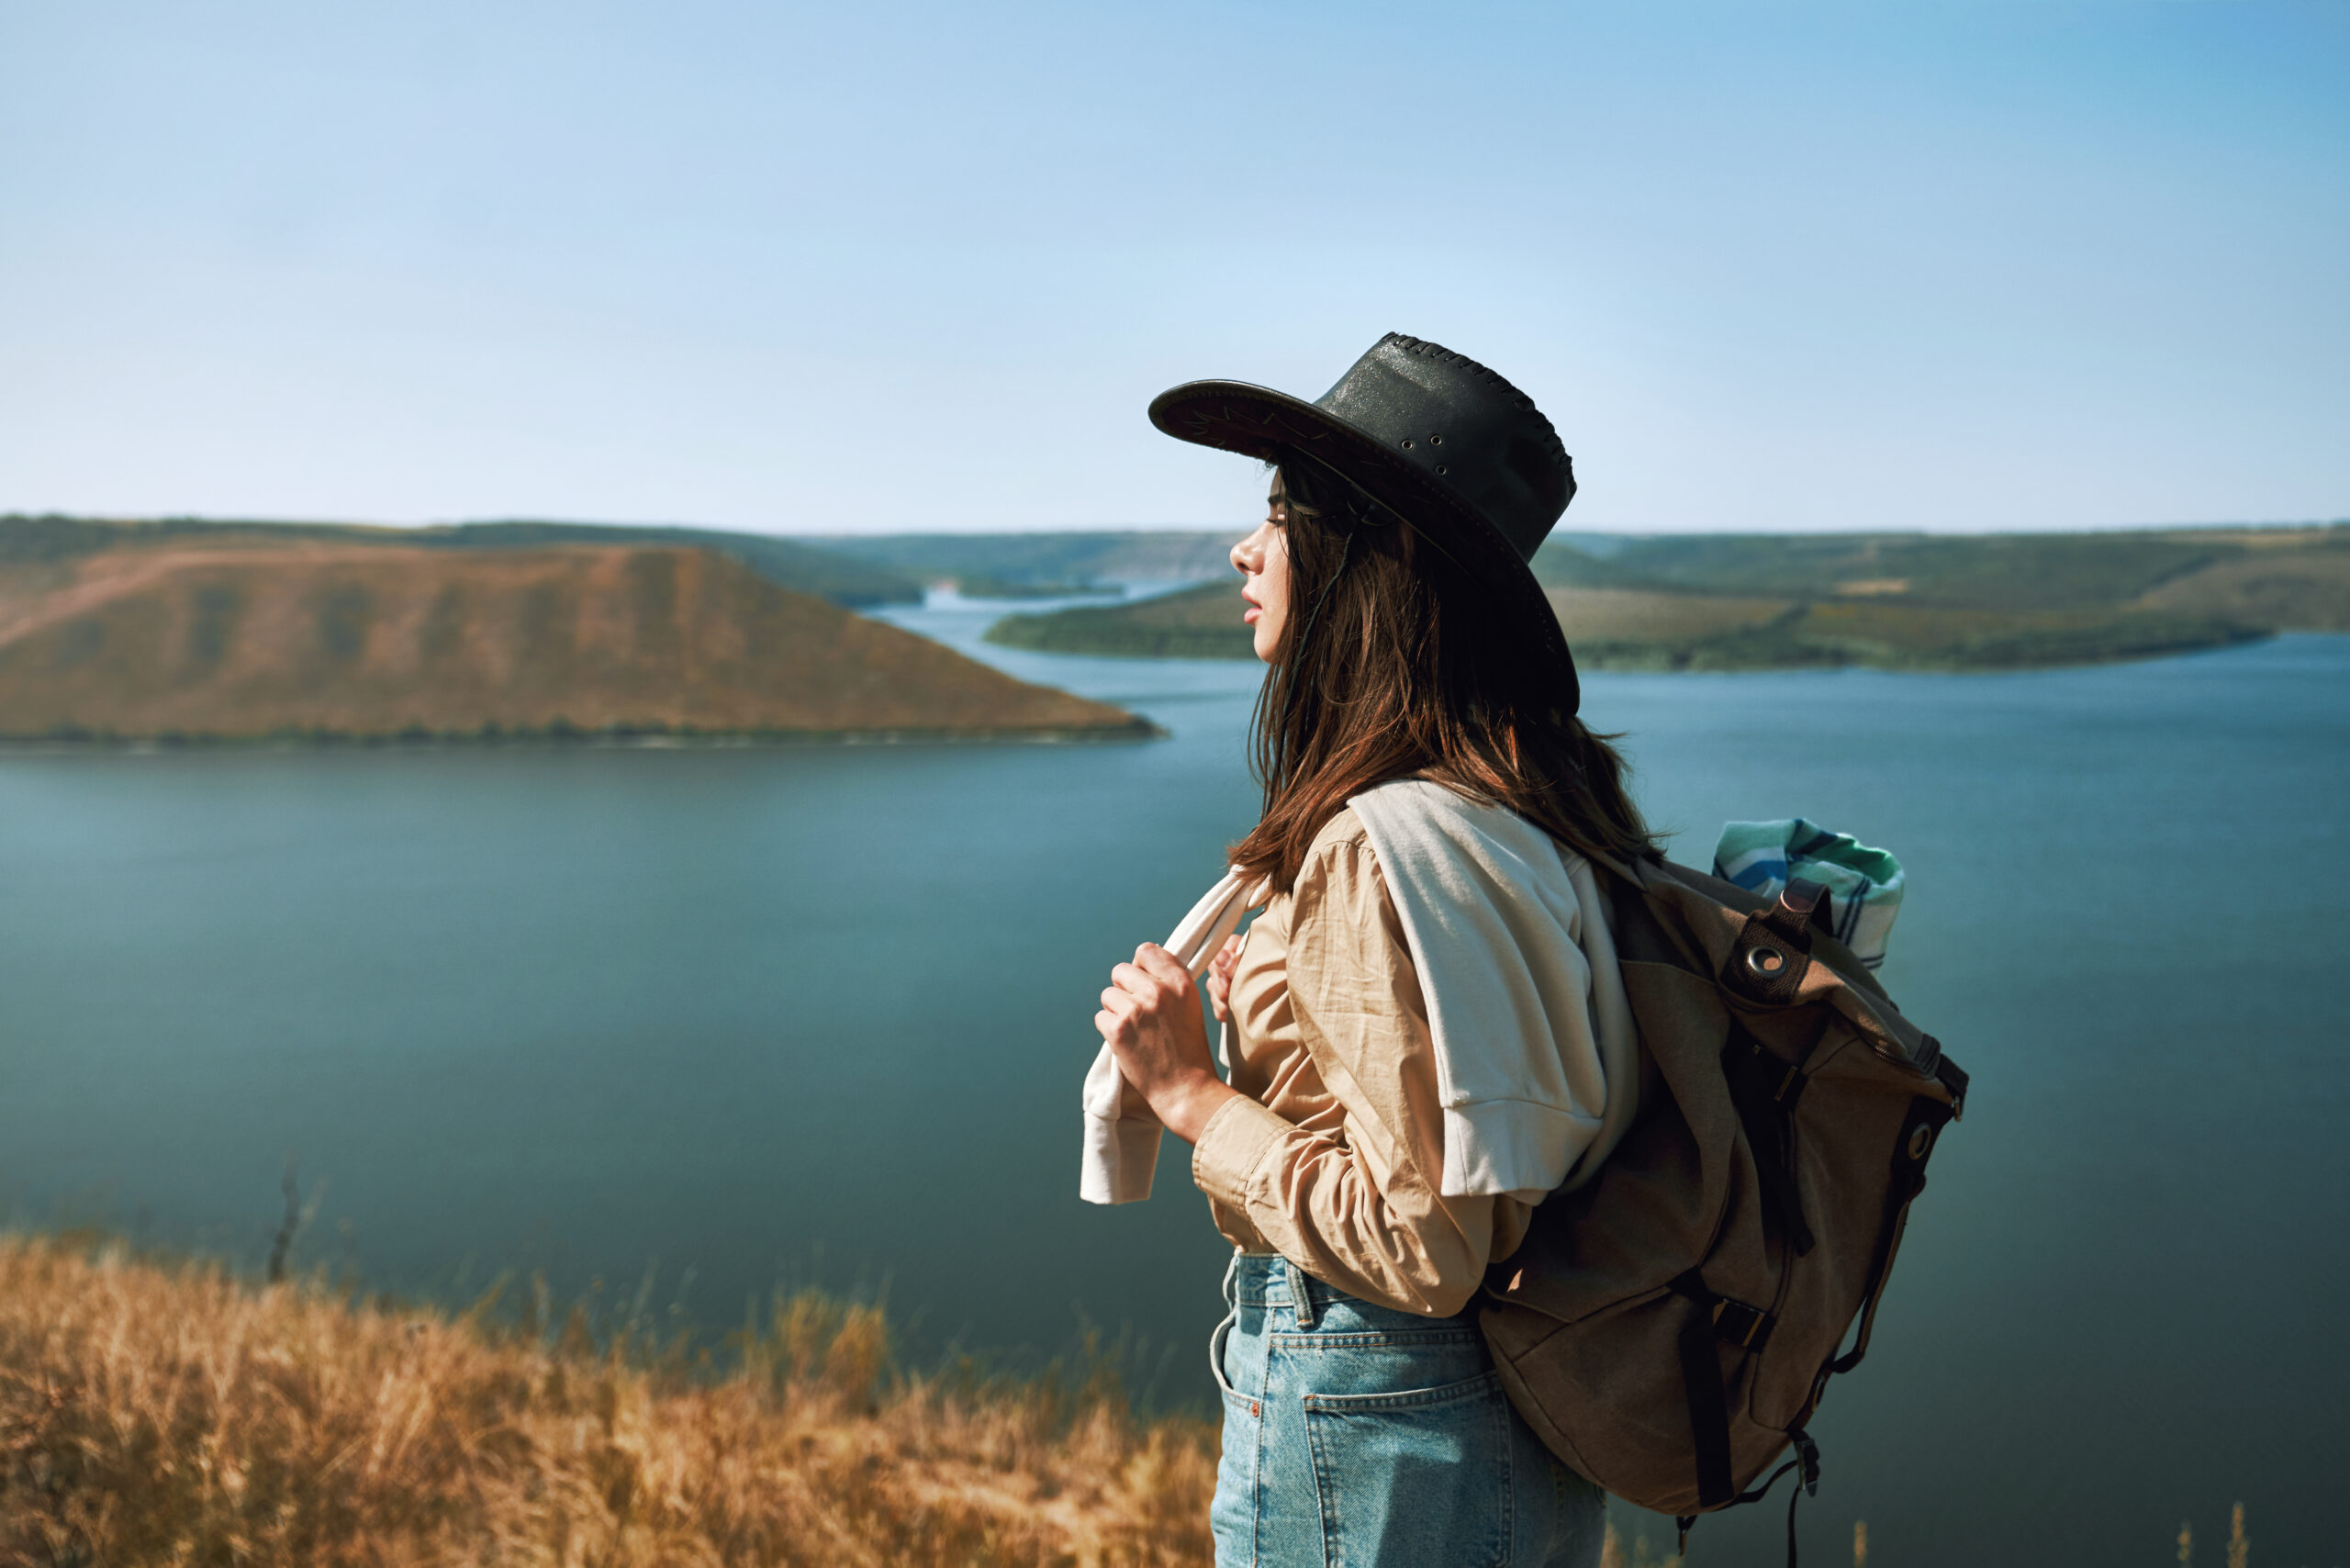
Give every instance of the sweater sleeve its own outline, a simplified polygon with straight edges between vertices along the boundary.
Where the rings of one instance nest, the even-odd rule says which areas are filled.
[[[1428,1014],[1404,931],[1375,857],[1359,824],[1319,841],[1295,885],[1291,910],[1286,985],[1300,1042],[1341,1113],[1333,1126],[1302,1129],[1254,1100],[1228,1101],[1203,1129],[1193,1158],[1194,1181],[1214,1203],[1244,1215],[1267,1244],[1326,1282],[1373,1302],[1427,1316],[1451,1316],[1466,1307],[1491,1260],[1514,1251],[1532,1210],[1509,1195],[1440,1196],[1444,1129]]]

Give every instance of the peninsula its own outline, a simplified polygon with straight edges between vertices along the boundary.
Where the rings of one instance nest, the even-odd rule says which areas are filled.
[[[1015,679],[923,638],[778,584],[733,554],[667,543],[562,543],[462,548],[400,538],[400,531],[138,531],[105,537],[100,548],[47,548],[27,520],[0,520],[0,739],[56,742],[604,739],[635,741],[1128,740],[1156,733],[1147,722],[1115,708]]]
[[[2150,657],[2228,644],[2287,631],[2350,632],[2350,524],[2327,527],[2216,529],[1961,537],[1907,534],[1653,536],[1574,536],[1545,545],[1533,565],[1585,669],[1724,670],[1843,666],[1953,670],[2030,668]],[[1246,658],[1251,654],[1237,578],[1135,602],[1004,617],[986,635],[1001,645],[1076,654]]]

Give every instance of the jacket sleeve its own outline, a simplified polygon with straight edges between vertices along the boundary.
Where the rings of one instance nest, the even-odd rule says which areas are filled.
[[[1245,1214],[1267,1243],[1324,1282],[1375,1303],[1423,1315],[1451,1316],[1468,1305],[1490,1260],[1514,1250],[1532,1210],[1509,1195],[1440,1197],[1443,1126],[1428,1014],[1404,931],[1370,846],[1360,827],[1317,844],[1292,893],[1287,983],[1302,1044],[1343,1113],[1337,1129],[1306,1130],[1245,1097],[1222,1106],[1203,1131],[1192,1159],[1195,1182],[1215,1202]]]

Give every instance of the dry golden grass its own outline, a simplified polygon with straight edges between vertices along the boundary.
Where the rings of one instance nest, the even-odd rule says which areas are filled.
[[[1622,1534],[1615,1519],[1611,1518],[1607,1522],[1598,1568],[1680,1568],[1686,1559],[1679,1555],[1664,1556],[1653,1554],[1645,1533],[1636,1536],[1628,1552]]]
[[[0,1563],[146,1564],[1204,1564],[1216,1438],[1208,1424],[1185,1417],[1137,1422],[1107,1379],[1071,1392],[1049,1380],[1011,1385],[891,1372],[880,1311],[806,1295],[782,1300],[722,1376],[682,1355],[596,1346],[579,1317],[553,1337],[427,1308],[354,1306],[311,1281],[252,1287],[207,1264],[153,1262],[55,1240],[0,1236]]]

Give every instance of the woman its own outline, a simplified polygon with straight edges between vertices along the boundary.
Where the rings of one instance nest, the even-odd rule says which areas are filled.
[[[1215,958],[1209,985],[1231,1057],[1229,1083],[1216,1074],[1192,974],[1157,945],[1115,969],[1096,1022],[1123,1077],[1159,1121],[1194,1145],[1192,1174],[1236,1252],[1212,1359],[1225,1398],[1224,1451],[1212,1518],[1220,1564],[1580,1564],[1596,1562],[1604,1526],[1602,1494],[1555,1460],[1510,1407],[1477,1327],[1473,1299],[1487,1269],[1510,1256],[1543,1196],[1587,1179],[1623,1129],[1636,1099],[1636,1045],[1589,859],[1653,854],[1610,747],[1581,725],[1572,658],[1527,562],[1572,496],[1572,466],[1547,419],[1497,374],[1437,345],[1391,333],[1316,404],[1236,383],[1190,383],[1156,399],[1150,416],[1169,434],[1262,458],[1274,466],[1267,521],[1235,548],[1258,656],[1270,666],[1255,727],[1264,814],[1231,860],[1271,892],[1262,915]]]

